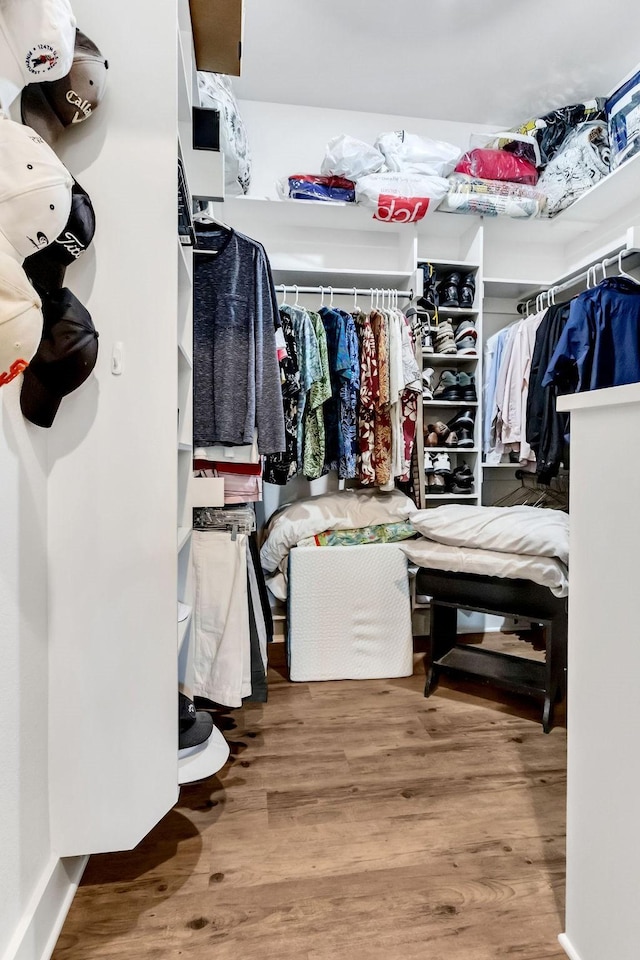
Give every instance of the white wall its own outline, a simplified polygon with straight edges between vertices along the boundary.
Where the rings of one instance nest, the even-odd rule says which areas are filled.
[[[239,109],[246,126],[253,163],[250,196],[276,196],[275,182],[294,173],[319,173],[327,142],[340,134],[347,134],[372,144],[380,133],[401,129],[430,138],[445,140],[464,149],[468,148],[470,132],[490,131],[489,127],[449,121],[426,120],[421,118],[349,111],[245,100],[240,100]]]
[[[96,116],[67,135],[60,154],[93,198],[98,224],[94,247],[67,275],[67,283],[88,307],[100,333],[99,361],[90,379],[64,402],[49,432],[25,423],[18,408],[20,381],[0,390],[0,731],[0,957],[6,960],[44,960],[50,953],[84,863],[82,856],[59,859],[60,855],[133,845],[159,819],[177,796],[176,522],[175,285],[176,27],[175,0],[113,1],[107,5],[72,0],[79,25],[100,46],[110,62],[108,93]],[[117,339],[125,342],[125,374],[118,379],[110,374],[110,354]],[[160,742],[149,749],[150,733]],[[133,817],[121,815],[133,803]]]

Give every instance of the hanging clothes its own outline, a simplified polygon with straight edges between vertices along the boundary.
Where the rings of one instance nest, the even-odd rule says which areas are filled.
[[[530,366],[535,344],[536,332],[542,321],[544,313],[540,312],[532,316],[524,318],[514,325],[508,363],[506,367],[503,390],[504,394],[500,400],[501,412],[501,438],[504,449],[517,454],[520,463],[525,465],[535,460],[535,455],[526,439],[526,406],[529,389]]]
[[[310,480],[317,479],[325,473],[326,447],[326,439],[323,406],[331,396],[331,386],[327,339],[322,319],[316,312],[310,312],[309,316],[315,333],[319,360],[320,374],[311,387],[303,427],[303,456],[302,473]]]
[[[383,312],[376,309],[371,312],[371,324],[375,338],[377,361],[378,385],[378,394],[375,406],[373,463],[375,474],[375,484],[382,486],[391,480],[392,458],[390,403],[389,335],[388,320]]]
[[[411,464],[417,424],[419,399],[422,393],[421,371],[416,359],[415,350],[415,338],[409,322],[405,316],[401,315],[402,324],[401,328],[403,365],[403,378],[405,387],[401,395],[401,407],[400,428],[402,440],[402,457],[399,471],[395,474],[400,481],[409,482],[411,475]]]
[[[341,457],[344,453],[344,440],[340,426],[340,411],[342,386],[351,378],[351,364],[347,343],[345,319],[340,312],[323,306],[319,311],[326,334],[331,386],[331,394],[324,404],[324,420],[326,441],[325,466],[327,470],[337,470]]]
[[[557,411],[556,404],[558,389],[555,384],[542,385],[545,374],[569,317],[570,303],[551,305],[546,312],[537,332],[530,373],[530,386],[527,400],[526,419],[526,438],[536,456],[536,471],[538,482],[547,484],[558,474],[561,463],[567,461],[565,436],[568,432],[569,414]]]
[[[640,381],[640,285],[625,277],[618,276],[606,279],[596,286],[583,292],[571,302],[569,317],[542,381],[542,385],[556,384],[561,392],[579,392],[626,384]]]
[[[487,463],[500,463],[502,451],[498,452],[495,443],[495,436],[492,441],[492,424],[497,412],[495,401],[498,375],[505,345],[513,333],[508,327],[501,330],[488,339],[485,344],[483,395],[483,439],[482,444],[484,456]]]
[[[340,407],[339,422],[342,439],[342,448],[339,466],[339,478],[344,479],[350,479],[356,477],[356,465],[358,445],[358,399],[360,391],[360,362],[358,336],[354,316],[348,313],[340,311],[345,323],[346,342],[349,361],[350,376],[342,384],[340,396]]]
[[[194,446],[205,447],[220,443],[227,445],[251,445],[257,428],[260,454],[283,452],[286,446],[275,332],[274,292],[267,258],[261,245],[234,230],[222,230],[216,225],[198,224],[196,231],[198,248],[211,254],[197,253],[194,260]]]
[[[300,383],[300,391],[298,399],[296,448],[298,465],[302,464],[303,460],[304,426],[304,415],[307,407],[308,397],[313,383],[321,379],[323,373],[317,338],[311,318],[305,309],[293,305],[283,304],[280,308],[280,312],[285,314],[290,318],[295,339],[298,362]]]
[[[356,461],[356,475],[362,484],[375,484],[374,452],[375,448],[375,413],[379,395],[379,381],[376,342],[370,315],[360,311],[355,316],[360,352],[360,394],[358,408],[358,451]]]
[[[298,405],[300,390],[300,375],[295,338],[291,316],[283,310],[279,315],[284,344],[284,351],[279,351],[279,359],[282,399],[285,428],[286,451],[282,453],[272,454],[265,458],[264,477],[265,482],[281,485],[285,484],[296,475],[298,467],[297,448],[297,431]]]

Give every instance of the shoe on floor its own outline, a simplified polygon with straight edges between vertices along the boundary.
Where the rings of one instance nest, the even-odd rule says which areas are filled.
[[[440,354],[454,354],[458,352],[458,348],[454,339],[453,328],[449,321],[443,321],[438,326],[436,331],[435,346],[436,352]]]
[[[477,330],[474,321],[473,321],[467,319],[462,321],[457,327],[454,337],[455,342],[457,343],[465,337],[471,337],[475,340],[477,340]]]
[[[465,336],[456,343],[456,351],[458,355],[477,356],[476,341],[472,336]]]
[[[442,371],[438,382],[433,393],[433,399],[440,399],[446,401],[462,401],[461,391],[458,382],[456,370],[447,369]]]

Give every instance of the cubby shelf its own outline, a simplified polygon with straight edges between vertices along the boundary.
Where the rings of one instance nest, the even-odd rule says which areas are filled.
[[[429,400],[423,400],[423,407],[437,408],[444,407],[450,408],[454,407],[459,408],[471,408],[479,406],[477,401],[451,401]]]
[[[439,353],[429,353],[422,351],[422,356],[425,361],[433,361],[438,364],[447,363],[477,362],[479,356],[475,355],[466,355]]]
[[[448,447],[444,446],[440,447],[429,447],[425,446],[425,453],[470,454],[476,454],[479,452],[479,448],[475,447],[471,448],[459,447]]]

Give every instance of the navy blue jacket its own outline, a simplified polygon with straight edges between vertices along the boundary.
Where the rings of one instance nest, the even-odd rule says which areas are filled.
[[[640,285],[623,277],[614,277],[603,281],[597,286],[584,292],[572,301],[568,320],[547,368],[542,385],[556,384],[562,392],[579,392],[636,382],[640,382]]]

